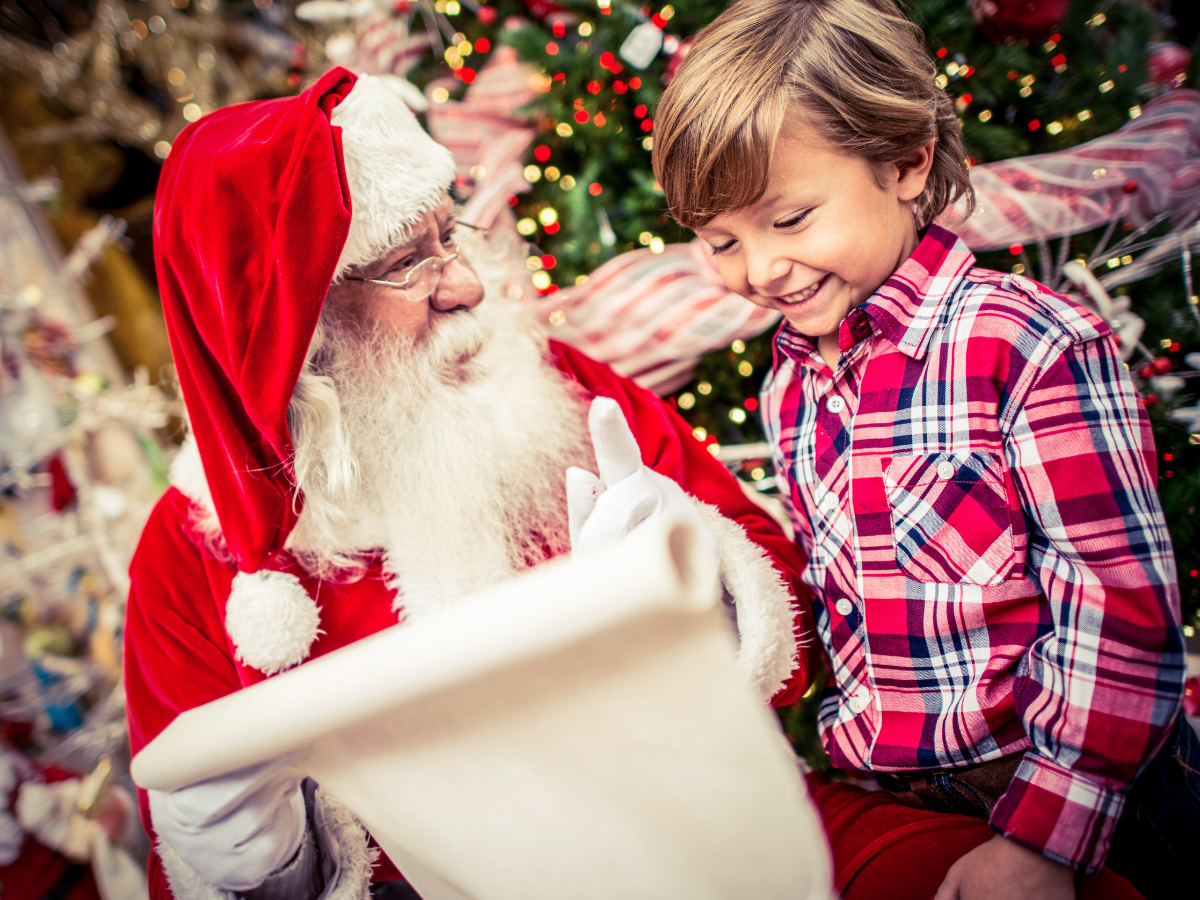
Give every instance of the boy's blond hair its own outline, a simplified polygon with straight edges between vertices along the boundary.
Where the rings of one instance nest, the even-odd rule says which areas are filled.
[[[960,125],[949,97],[935,83],[935,66],[922,44],[919,30],[901,14],[894,0],[736,0],[703,31],[663,96],[655,116],[653,166],[672,215],[686,227],[699,228],[718,215],[751,206],[765,194],[774,144],[792,114],[798,113],[840,151],[865,159],[877,171],[921,147],[935,143],[934,161],[923,193],[913,204],[918,228],[923,228],[958,198],[967,197],[968,213],[974,202],[962,142]]]

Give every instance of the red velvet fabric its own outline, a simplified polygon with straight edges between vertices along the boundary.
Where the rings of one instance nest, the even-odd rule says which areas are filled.
[[[834,858],[835,886],[844,900],[932,900],[950,867],[964,855],[992,838],[996,833],[981,819],[908,808],[884,792],[870,792],[846,783],[833,783],[820,776],[808,775],[808,787],[821,815]],[[1084,877],[1078,896],[1083,900],[1143,900],[1142,895],[1125,879],[1105,867],[1098,875]]]
[[[192,538],[189,500],[173,488],[161,498],[148,520],[132,564],[125,636],[125,681],[131,749],[135,755],[180,713],[265,679],[262,673],[238,663],[224,625],[225,608],[235,568],[206,554]],[[624,411],[647,465],[679,482],[684,489],[741,524],[751,538],[766,551],[801,603],[796,625],[798,636],[812,619],[807,594],[799,579],[804,563],[803,555],[764,512],[745,496],[731,475],[692,437],[690,426],[656,396],[571,348],[552,342],[550,349],[555,363],[592,395],[613,397]],[[271,566],[296,573],[320,607],[322,633],[312,647],[312,659],[397,623],[383,571],[376,565],[362,580],[351,584],[333,584],[310,578],[283,553]],[[793,676],[774,700],[777,706],[792,702],[807,689],[818,643],[809,639]],[[171,898],[157,855],[152,855],[149,870],[151,899]],[[376,881],[397,878],[397,872],[385,859],[376,868]],[[144,824],[151,829],[145,791],[138,794]]]
[[[206,116],[180,132],[164,165],[156,196],[154,234],[156,266],[168,332],[179,381],[228,545],[242,571],[255,572],[281,549],[296,520],[300,505],[293,503],[286,470],[292,450],[286,424],[286,411],[349,228],[352,208],[342,156],[340,130],[330,124],[330,111],[348,94],[356,77],[336,67],[300,96],[228,106]]]

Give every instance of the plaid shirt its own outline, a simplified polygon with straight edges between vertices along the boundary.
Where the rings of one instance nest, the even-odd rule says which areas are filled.
[[[971,765],[1023,752],[1015,779],[990,816],[993,828],[1059,861],[1094,872],[1102,865],[1130,782],[1160,746],[1179,709],[1185,665],[1172,551],[1155,488],[1155,457],[1148,419],[1107,327],[1087,310],[1029,280],[977,268],[967,247],[951,232],[932,224],[910,257],[876,293],[849,314],[839,327],[840,360],[831,371],[809,339],[785,324],[776,337],[774,370],[762,390],[762,410],[797,535],[810,560],[804,579],[813,591],[817,629],[830,658],[832,681],[818,713],[823,741],[836,767],[893,772]]]

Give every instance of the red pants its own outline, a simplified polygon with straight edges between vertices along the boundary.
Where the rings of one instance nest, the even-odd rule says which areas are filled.
[[[845,900],[932,900],[949,869],[958,859],[996,834],[983,820],[965,816],[909,808],[883,792],[869,792],[849,784],[831,783],[819,776],[808,775],[807,784],[821,815],[834,858],[835,886]],[[1128,881],[1106,868],[1098,876],[1083,878],[1080,900],[1145,900]]]

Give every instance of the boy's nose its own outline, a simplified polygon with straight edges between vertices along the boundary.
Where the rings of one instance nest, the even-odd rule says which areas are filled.
[[[793,267],[792,261],[781,256],[767,257],[751,255],[746,268],[746,275],[749,286],[757,293],[763,295],[776,295],[784,288]]]

